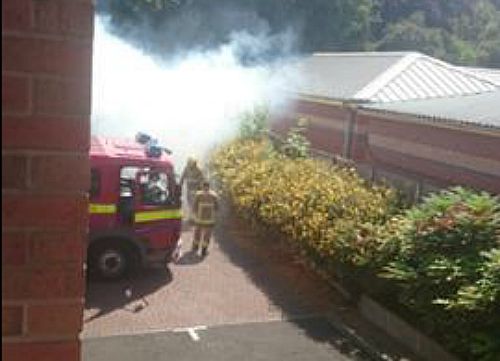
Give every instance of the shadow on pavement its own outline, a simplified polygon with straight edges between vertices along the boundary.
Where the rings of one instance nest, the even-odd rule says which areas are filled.
[[[296,260],[294,253],[282,245],[279,240],[257,234],[246,221],[238,217],[229,208],[227,204],[223,204],[220,215],[221,220],[214,230],[214,235],[222,252],[226,254],[232,263],[244,270],[253,283],[269,297],[271,303],[270,307],[280,311],[283,318],[294,324],[303,331],[309,337],[317,342],[328,343],[345,355],[354,360],[371,358],[368,354],[348,337],[344,333],[341,328],[330,326],[330,332],[325,332],[325,326],[318,328],[318,324],[310,320],[319,317],[326,321],[326,316],[334,310],[339,314],[356,315],[356,310],[343,299],[341,295],[335,292],[322,280],[304,265]],[[400,356],[390,352],[396,359]],[[372,333],[380,332],[376,329]]]
[[[162,287],[168,284],[172,281],[172,273],[168,267],[145,269],[131,276],[118,281],[108,282],[89,281],[86,286],[85,309],[96,311],[88,317],[84,319],[84,324],[120,308],[133,313],[139,312],[143,309],[149,306],[147,296]]]

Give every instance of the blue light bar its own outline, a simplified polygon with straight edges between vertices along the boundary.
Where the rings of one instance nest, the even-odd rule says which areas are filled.
[[[160,147],[153,145],[151,145],[146,148],[146,153],[148,157],[155,158],[160,158],[162,154],[163,149]]]
[[[135,138],[137,142],[146,146],[146,156],[153,158],[160,158],[163,151],[168,154],[172,154],[172,151],[164,147],[158,146],[158,140],[151,137],[151,136],[141,132],[138,132]]]

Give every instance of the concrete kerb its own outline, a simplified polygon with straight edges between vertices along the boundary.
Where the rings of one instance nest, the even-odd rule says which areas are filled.
[[[445,350],[438,344],[420,332],[403,320],[382,306],[366,295],[362,295],[357,307],[361,313],[366,319],[380,328],[401,343],[423,358],[427,360],[454,361],[460,361],[456,357]]]
[[[326,316],[326,318],[330,324],[335,330],[355,344],[366,355],[371,359],[375,361],[394,361],[392,358],[383,353],[379,352],[377,348],[369,343],[363,338],[357,335],[354,330],[348,328],[338,316],[337,317],[335,313],[331,312]]]
[[[355,303],[357,308],[365,319],[381,329],[401,344],[405,346],[417,355],[426,360],[432,361],[436,360],[445,361],[460,361],[438,344],[413,327],[396,315],[380,305],[364,293],[356,297],[344,288],[340,282],[333,280],[331,275],[319,267],[312,261],[303,261],[304,264],[315,272],[331,286],[335,289],[343,296],[345,300],[351,303]],[[336,329],[347,337],[353,340],[366,353],[375,360],[393,360],[388,356],[381,353],[373,346],[368,343],[344,325],[340,319],[333,314],[329,314],[328,318],[330,322]]]
[[[374,346],[361,337],[357,335],[355,331],[346,326],[344,322],[337,316],[335,312],[329,312],[326,316],[327,320],[335,330],[352,342],[366,355],[371,359],[375,361],[393,361],[393,359],[387,355],[381,352]],[[347,303],[357,303],[357,298],[348,291],[338,282],[332,278],[330,274],[316,265],[316,263],[310,260],[306,260],[302,258],[300,260],[303,264],[314,272],[326,282],[331,287],[340,293]]]

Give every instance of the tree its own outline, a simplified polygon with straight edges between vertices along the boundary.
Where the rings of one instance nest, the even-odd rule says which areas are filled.
[[[475,53],[475,63],[500,67],[500,10],[487,0],[475,1],[470,10],[470,14],[463,14],[452,22],[453,32],[460,38],[471,45]]]
[[[110,15],[113,31],[136,45],[150,52],[166,56],[193,49],[210,49],[230,42],[233,34],[240,32],[262,35],[272,40],[267,53],[255,54],[264,60],[289,54],[289,44],[282,48],[282,33],[292,33],[296,36],[295,51],[299,53],[307,53],[319,51],[406,50],[420,51],[455,63],[477,65],[500,66],[500,0],[356,0],[239,0],[99,0],[98,11]]]
[[[435,57],[442,58],[446,58],[443,30],[436,28],[430,28],[426,27],[424,14],[421,12],[416,12],[409,18],[388,26],[387,30],[380,42],[378,48],[380,50],[403,50],[412,51],[417,50]]]

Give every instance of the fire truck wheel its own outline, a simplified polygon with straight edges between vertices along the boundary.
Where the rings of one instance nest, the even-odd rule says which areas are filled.
[[[89,271],[93,278],[108,280],[115,280],[121,278],[129,272],[133,266],[133,257],[132,250],[125,246],[123,241],[113,240],[104,240],[97,243],[89,249]]]

